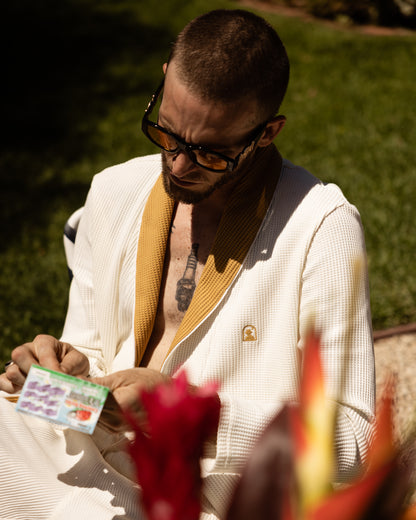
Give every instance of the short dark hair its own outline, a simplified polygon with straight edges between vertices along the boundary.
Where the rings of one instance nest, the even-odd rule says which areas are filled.
[[[178,36],[173,45],[169,60],[174,62],[182,82],[193,92],[203,98],[225,103],[233,101],[255,99],[259,110],[259,118],[265,120],[276,114],[285,95],[289,78],[289,61],[284,45],[275,30],[267,21],[251,12],[239,9],[235,10],[220,9],[209,12],[198,17],[188,23]]]

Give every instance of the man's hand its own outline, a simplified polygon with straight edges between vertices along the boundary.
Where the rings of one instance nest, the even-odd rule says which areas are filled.
[[[75,376],[87,376],[89,372],[89,362],[87,357],[69,344],[61,342],[52,336],[44,335],[38,335],[31,343],[27,343],[14,349],[11,356],[13,363],[6,368],[6,372],[0,375],[0,390],[10,393],[20,390],[24,383],[28,372],[32,364],[37,364],[43,367]]]
[[[145,428],[146,420],[146,415],[142,407],[139,397],[141,389],[152,390],[156,385],[170,380],[170,377],[148,368],[139,367],[120,371],[107,376],[90,379],[92,382],[98,384],[109,387],[111,392],[108,397],[105,405],[100,417],[100,423],[105,427],[112,431],[129,430],[129,425],[124,421],[122,410],[127,410],[135,415],[138,420]]]

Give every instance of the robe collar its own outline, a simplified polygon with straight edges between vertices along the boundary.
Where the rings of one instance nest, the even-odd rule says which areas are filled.
[[[281,170],[282,158],[273,144],[257,150],[252,167],[235,187],[225,208],[209,255],[189,306],[170,347],[168,354],[206,318],[219,302],[238,273],[265,216],[274,193]],[[136,365],[140,364],[153,330],[157,310],[166,249],[175,203],[164,191],[162,176],[160,176],[151,191],[144,210],[139,238],[136,265],[136,292],[134,326],[136,349]]]

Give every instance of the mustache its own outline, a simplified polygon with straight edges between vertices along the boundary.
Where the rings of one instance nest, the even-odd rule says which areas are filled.
[[[191,169],[183,176],[177,178],[184,181],[191,182],[199,182],[204,180],[203,173],[199,170],[197,166],[193,165]],[[170,175],[174,177],[178,177],[176,175],[172,173],[172,167],[170,166],[165,152],[162,149],[162,163],[163,173],[166,175]]]

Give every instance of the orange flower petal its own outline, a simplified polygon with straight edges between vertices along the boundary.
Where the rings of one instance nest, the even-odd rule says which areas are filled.
[[[340,490],[334,493],[307,515],[307,520],[358,520],[363,519],[364,514],[392,469],[393,462],[368,475],[356,483]]]

